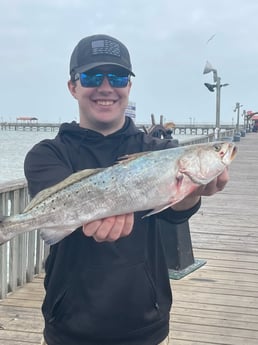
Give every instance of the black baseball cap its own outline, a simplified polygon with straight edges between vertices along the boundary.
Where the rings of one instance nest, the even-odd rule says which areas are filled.
[[[70,63],[70,74],[72,81],[76,73],[85,72],[96,67],[107,65],[112,65],[120,67],[127,70],[131,75],[136,76],[132,71],[132,67],[129,52],[125,45],[117,39],[107,35],[102,34],[98,34],[83,38],[79,42],[74,49],[71,56]]]

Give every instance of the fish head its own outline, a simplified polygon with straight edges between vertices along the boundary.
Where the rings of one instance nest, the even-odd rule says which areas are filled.
[[[235,144],[231,142],[217,142],[215,143],[207,144],[191,145],[181,156],[178,161],[179,171],[183,174],[187,176],[195,183],[200,185],[204,185],[210,182],[217,176],[232,162],[235,157],[237,152],[237,148]]]

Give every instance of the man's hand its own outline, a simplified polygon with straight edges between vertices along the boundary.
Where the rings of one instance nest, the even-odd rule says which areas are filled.
[[[201,193],[200,195],[205,196],[209,196],[214,194],[222,190],[223,190],[229,179],[228,168],[226,168],[220,175],[208,184],[202,188]]]
[[[130,212],[130,214],[115,216],[110,217],[88,223],[83,225],[83,231],[86,236],[92,237],[98,242],[108,241],[111,242],[116,240],[122,237],[128,236],[131,232],[133,227],[134,221],[134,214]]]
[[[195,205],[199,200],[201,196],[210,196],[222,190],[223,190],[229,179],[228,169],[226,168],[222,173],[209,183],[207,185],[201,186],[191,194],[184,199],[180,202],[172,206],[172,209],[177,211],[181,211],[189,209]]]

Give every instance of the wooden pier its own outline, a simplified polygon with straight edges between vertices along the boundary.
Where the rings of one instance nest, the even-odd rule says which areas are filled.
[[[42,131],[49,132],[58,131],[61,123],[43,123],[32,121],[28,121],[22,122],[18,121],[16,122],[0,122],[0,130],[7,131],[37,131],[35,132]],[[180,124],[178,122],[173,129],[173,135],[205,135],[214,134],[215,130],[215,125],[207,123],[193,124],[192,123],[188,124],[184,123]],[[223,131],[236,130],[235,125],[231,124],[221,124],[221,130]],[[150,128],[151,124],[141,123],[135,125],[139,128]]]
[[[258,191],[258,133],[249,133],[237,143],[239,150],[237,157],[230,167],[230,174],[231,178],[225,190],[211,197],[203,198],[201,210],[190,220],[190,226],[195,258],[208,260],[206,265],[180,280],[171,280],[174,299],[173,307],[171,311],[171,328],[169,345],[258,345]],[[43,285],[43,275],[39,274],[34,280],[0,301],[0,344],[11,345],[40,344],[43,324],[40,308],[44,294]]]
[[[37,131],[51,132],[58,131],[60,126],[60,123],[47,123],[29,122],[1,122],[0,125],[0,130],[9,131],[34,131],[39,132]]]

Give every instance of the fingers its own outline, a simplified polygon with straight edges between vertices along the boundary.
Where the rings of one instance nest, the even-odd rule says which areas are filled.
[[[229,179],[228,171],[227,167],[221,174],[209,183],[206,185],[202,185],[195,189],[191,194],[186,197],[180,202],[172,206],[172,209],[178,211],[186,210],[191,208],[192,207],[197,203],[201,196],[210,196],[222,190],[223,190]]]
[[[201,194],[203,196],[209,196],[214,194],[222,190],[223,190],[229,179],[228,169],[225,169],[220,175],[208,184],[205,187],[202,191]]]
[[[223,172],[222,174],[217,177],[217,186],[218,190],[223,190],[225,186],[229,180],[229,175],[228,168],[226,168]]]
[[[94,221],[83,225],[83,231],[85,235],[89,237],[94,235],[94,234],[98,229],[102,223],[102,220],[96,220],[98,221]]]
[[[110,241],[115,241],[120,238],[127,236],[131,233],[133,226],[134,221],[134,217],[133,213],[129,214],[110,217],[92,222],[87,224],[83,224],[83,231],[86,236],[92,236],[97,242]]]

